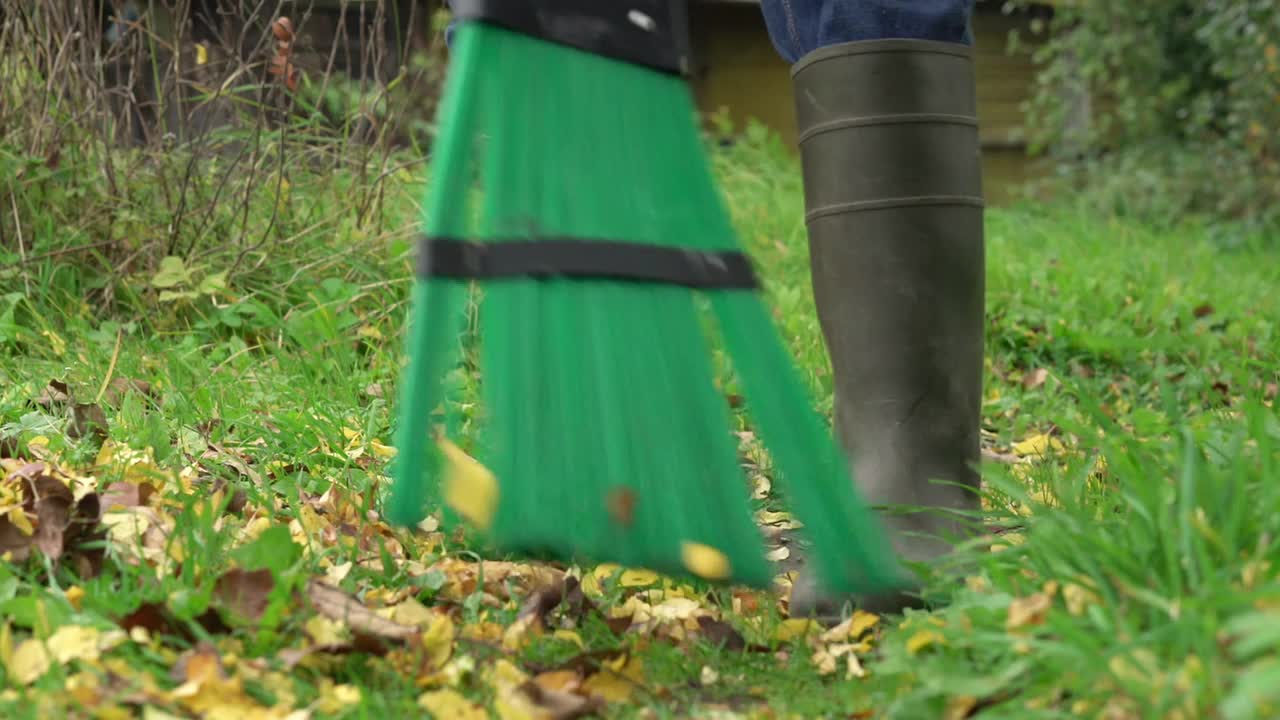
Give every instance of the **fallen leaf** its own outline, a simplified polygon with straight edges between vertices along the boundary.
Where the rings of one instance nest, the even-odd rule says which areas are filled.
[[[403,641],[418,635],[420,631],[417,627],[400,623],[386,618],[369,609],[348,593],[314,579],[307,582],[306,595],[317,611],[329,618],[343,622],[353,630],[380,638]]]
[[[418,697],[417,705],[428,711],[438,720],[488,720],[488,714],[482,707],[469,701],[459,693],[450,689],[427,691]]]
[[[819,632],[823,628],[817,621],[806,618],[789,618],[781,622],[773,633],[773,639],[778,642],[788,642],[798,637],[802,637]]]
[[[748,645],[742,635],[729,623],[705,615],[697,618],[699,630],[705,641],[711,645],[719,647],[725,650],[736,652],[747,649]],[[768,649],[752,645],[752,650],[759,651]]]
[[[628,569],[623,571],[619,579],[619,586],[626,588],[644,587],[656,584],[661,580],[660,576],[655,572],[644,569]]]
[[[945,639],[943,635],[937,631],[925,629],[918,631],[911,637],[907,640],[906,647],[909,654],[914,655],[931,646],[945,644]]]
[[[1064,601],[1069,613],[1074,616],[1079,616],[1083,614],[1089,605],[1099,603],[1099,597],[1091,591],[1075,583],[1067,583],[1062,589]]]
[[[703,666],[700,672],[700,677],[699,679],[702,686],[709,686],[715,684],[719,679],[719,673],[713,668],[709,666]]]
[[[221,607],[231,616],[230,621],[237,623],[257,623],[265,612],[270,602],[270,595],[275,586],[274,578],[269,568],[250,571],[236,568],[228,571],[218,578],[214,585],[213,595]]]
[[[1044,368],[1039,368],[1023,376],[1022,383],[1023,387],[1028,390],[1037,388],[1043,385],[1047,379],[1048,375],[1048,370]]]
[[[1060,440],[1047,434],[1038,434],[1027,438],[1013,445],[1013,450],[1015,454],[1022,457],[1034,455],[1046,455],[1051,448],[1059,452],[1065,451],[1065,447]]]
[[[729,560],[722,552],[705,544],[687,541],[682,544],[682,561],[686,568],[699,577],[710,580],[721,580],[729,577],[731,573],[731,566]]]
[[[108,422],[104,412],[98,405],[90,403],[77,403],[72,406],[72,418],[67,430],[68,437],[75,440],[91,437],[99,441],[106,439],[108,430]]]
[[[103,399],[108,406],[117,407],[122,399],[131,392],[154,398],[154,394],[151,384],[145,381],[119,377],[114,377],[103,394]]]
[[[582,691],[607,702],[624,702],[643,680],[643,663],[641,659],[623,655],[612,661],[606,662],[604,667],[597,673],[588,678],[583,684]]]
[[[780,546],[764,554],[766,559],[773,562],[778,562],[786,559],[790,557],[790,549],[786,546]]]
[[[320,684],[320,692],[314,708],[325,715],[333,715],[340,714],[345,708],[359,704],[362,696],[360,688],[349,684],[337,684],[327,678],[322,678]]]
[[[1051,595],[1042,591],[1031,595],[1013,600],[1010,604],[1006,621],[1006,629],[1013,630],[1042,623],[1052,605]]]
[[[105,633],[94,627],[71,625],[65,625],[58,628],[45,642],[56,663],[63,664],[78,660],[95,661],[101,657],[101,653],[112,648],[126,640],[124,632],[117,630]]]
[[[480,530],[488,529],[498,503],[499,487],[497,480],[491,471],[448,440],[441,437],[439,444],[448,464],[443,478],[445,502]]]
[[[44,675],[53,666],[53,659],[43,643],[36,639],[28,639],[21,642],[13,651],[6,665],[6,673],[12,680],[20,685],[28,685],[34,682]]]

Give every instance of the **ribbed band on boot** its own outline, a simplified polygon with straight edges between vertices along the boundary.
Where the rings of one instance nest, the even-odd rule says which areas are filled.
[[[791,70],[793,82],[810,94],[797,104],[800,149],[803,155],[806,220],[826,215],[912,205],[983,205],[980,165],[972,155],[980,153],[973,81],[972,49],[966,46],[918,40],[883,40],[855,42],[821,48],[800,59]],[[832,159],[858,158],[855,168],[842,167]],[[921,134],[917,124],[933,125],[934,131]],[[957,153],[956,148],[972,149],[973,154]]]

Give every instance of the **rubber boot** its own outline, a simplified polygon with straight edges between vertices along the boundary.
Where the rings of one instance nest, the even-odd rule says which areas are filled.
[[[948,552],[953,542],[976,530],[972,519],[936,511],[976,512],[984,342],[984,252],[981,162],[972,49],[966,45],[914,40],[879,40],[824,47],[800,59],[792,69],[800,139],[812,281],[817,311],[834,372],[834,425],[861,493],[872,505],[926,507],[932,512],[881,512],[902,561],[928,564]],[[829,617],[848,601],[874,612],[894,612],[915,604],[911,593],[879,598],[835,598],[824,595],[811,573],[802,572],[791,591],[790,614]]]

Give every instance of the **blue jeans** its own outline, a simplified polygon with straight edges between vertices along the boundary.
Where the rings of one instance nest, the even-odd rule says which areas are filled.
[[[970,21],[974,0],[762,0],[761,5],[767,28],[776,51],[791,64],[819,47],[856,41],[887,39],[913,39],[972,44]]]
[[[854,41],[897,38],[931,40],[971,45],[970,18],[975,0],[762,0],[761,4],[767,31],[776,50],[786,61],[793,63],[806,54],[820,47]],[[446,29],[446,44],[450,46],[454,27],[452,21]]]

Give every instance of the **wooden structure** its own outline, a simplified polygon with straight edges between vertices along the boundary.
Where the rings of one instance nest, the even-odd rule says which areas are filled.
[[[695,74],[693,83],[700,109],[706,113],[726,112],[737,128],[752,118],[777,132],[788,147],[795,148],[796,129],[788,66],[774,50],[767,33],[758,0],[692,0],[690,21],[695,57]],[[1004,14],[1000,0],[977,0],[973,24],[976,56],[979,116],[987,198],[993,205],[1009,199],[1019,183],[1038,174],[1044,166],[1027,155],[1023,132],[1023,102],[1029,98],[1036,73],[1031,55],[1041,34],[1034,32],[1047,17],[1048,8],[1030,13]],[[1013,30],[1019,33],[1018,49],[1010,53],[1008,38]]]

